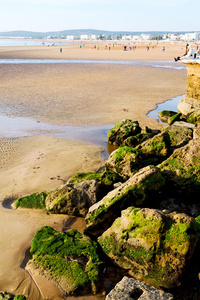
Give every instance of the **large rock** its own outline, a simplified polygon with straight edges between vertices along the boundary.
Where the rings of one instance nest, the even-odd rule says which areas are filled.
[[[139,125],[138,121],[134,121],[127,119],[123,120],[117,124],[108,131],[107,138],[108,143],[119,145],[123,144],[124,140],[129,137],[132,136],[133,136],[141,132],[141,129]]]
[[[170,147],[169,136],[166,132],[162,132],[151,138],[134,148],[123,146],[125,147],[120,147],[111,154],[105,165],[106,170],[118,173],[125,179],[127,179],[135,174],[139,169],[148,165],[152,165],[158,164],[165,159],[169,152]]]
[[[31,249],[32,258],[29,262],[28,267],[38,269],[40,274],[44,276],[49,280],[56,284],[66,295],[72,295],[94,293],[99,292],[100,280],[100,269],[102,265],[102,262],[99,258],[97,251],[98,247],[96,242],[92,241],[88,236],[83,235],[74,229],[64,233],[55,231],[53,228],[46,226],[36,232],[32,242]]]
[[[131,300],[135,299],[140,300],[173,300],[173,295],[169,293],[166,293],[153,287],[154,286],[148,286],[148,285],[133,278],[129,278],[125,276],[119,283],[117,283],[113,290],[111,290],[109,294],[106,296],[106,300]]]
[[[190,128],[173,125],[174,126],[163,126],[161,129],[162,132],[167,132],[169,136],[170,142],[170,150],[171,154],[176,148],[179,148],[187,144],[193,137],[193,130]]]
[[[87,213],[90,206],[91,206],[99,200],[100,188],[97,180],[87,180],[74,184],[70,183],[62,185],[57,188],[39,193],[33,193],[33,194],[18,198],[12,205],[15,209],[19,207],[26,208],[46,209],[49,212],[59,214],[57,213],[84,217]]]
[[[63,185],[51,191],[48,191],[45,201],[46,208],[49,212],[54,213],[58,213],[84,217],[87,213],[90,206],[97,202],[97,195],[99,190],[99,186],[97,180],[88,180],[75,184],[69,184]]]
[[[155,200],[161,188],[165,182],[158,168],[153,166],[149,166],[142,169],[127,181],[106,195],[102,200],[91,206],[87,215],[85,219],[85,227],[84,232],[92,236],[99,236],[112,224],[115,219],[121,215],[121,210],[133,205],[134,206],[138,206],[149,199],[153,199]]]
[[[167,288],[171,288],[180,284],[180,280],[185,268],[187,262],[192,256],[198,237],[195,227],[196,223],[195,219],[183,214],[179,214],[175,212],[170,214],[162,212],[158,210],[146,208],[141,209],[133,207],[129,207],[128,209],[124,210],[119,218],[115,220],[111,227],[98,238],[98,241],[105,253],[118,265],[123,268],[128,270],[129,274],[139,280],[142,280],[156,287]]]
[[[177,114],[177,112],[168,110],[162,110],[164,111],[160,111],[158,114],[159,119],[163,122],[166,123],[168,123],[169,118],[170,118],[175,115]]]
[[[189,197],[188,201],[191,201],[191,197],[196,195],[199,199],[200,187],[200,139],[198,138],[190,141],[188,144],[181,148],[175,150],[173,154],[166,160],[158,166],[166,180],[167,186],[167,190],[171,192],[173,195],[180,194],[184,197]]]

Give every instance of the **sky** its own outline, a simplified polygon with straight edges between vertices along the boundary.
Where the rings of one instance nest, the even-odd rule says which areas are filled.
[[[182,31],[200,31],[200,0],[169,0],[165,1],[161,0],[1,0],[0,5],[0,32],[6,31],[21,30],[40,32],[68,30],[73,29],[93,29],[115,31],[173,31],[177,32]]]

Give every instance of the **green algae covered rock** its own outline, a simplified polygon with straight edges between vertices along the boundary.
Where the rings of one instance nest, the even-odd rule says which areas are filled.
[[[77,173],[72,176],[68,181],[68,183],[71,183],[76,184],[82,182],[86,180],[97,180],[100,188],[100,192],[101,196],[105,191],[106,193],[109,191],[113,188],[113,184],[117,183],[122,181],[122,177],[117,173],[104,170],[101,172],[93,172]]]
[[[44,192],[38,193],[33,193],[33,194],[18,198],[13,204],[12,206],[16,209],[20,207],[25,208],[29,208],[44,209],[46,208],[45,201],[47,194],[47,193],[45,190]]]
[[[161,129],[162,132],[164,132],[168,133],[170,142],[170,150],[171,154],[176,148],[179,148],[187,144],[193,137],[193,130],[190,128],[177,126],[175,125],[171,126],[167,125],[169,126],[163,126]]]
[[[134,121],[127,119],[126,119],[117,124],[108,131],[107,137],[107,141],[112,144],[119,145],[123,144],[124,140],[130,136],[133,136],[141,132],[141,129],[139,125],[138,121]]]
[[[196,110],[191,113],[187,115],[187,122],[190,123],[194,124],[198,126],[200,123],[200,110]]]
[[[98,241],[106,255],[110,257],[116,264],[123,268],[128,270],[129,274],[136,278],[156,287],[167,288],[171,288],[179,284],[187,262],[192,256],[198,237],[195,227],[195,220],[184,214],[172,213],[168,214],[158,210],[146,208],[141,209],[133,207],[129,207],[128,209],[124,210],[119,218],[115,220],[111,227],[98,238]]]
[[[154,199],[155,200],[158,195],[160,190],[165,182],[161,174],[159,169],[153,166],[149,166],[142,169],[127,181],[106,195],[102,200],[91,206],[87,215],[85,219],[85,227],[84,232],[89,235],[93,236],[97,236],[101,235],[104,231],[108,229],[115,219],[121,215],[121,211],[126,208],[130,206],[137,206],[142,205],[144,201],[148,202],[149,200]]]
[[[125,146],[120,147],[111,154],[105,165],[107,171],[109,171],[117,173],[125,179],[127,179],[135,174],[139,169],[144,167],[148,165],[154,165],[158,164],[165,159],[169,152],[170,147],[169,136],[167,133],[163,132],[146,141],[134,148]]]
[[[162,112],[161,110],[158,114],[158,116],[162,122],[167,123],[168,123],[168,119],[173,116],[177,114],[178,113],[174,111],[164,110]]]
[[[36,232],[32,241],[31,250],[32,258],[29,263],[29,267],[38,268],[41,275],[43,275],[49,280],[56,284],[66,295],[73,295],[91,293],[95,293],[99,291],[100,283],[100,270],[103,264],[98,255],[98,247],[96,242],[92,241],[89,237],[84,235],[73,229],[65,233],[55,231],[52,227],[45,226]]]
[[[168,119],[168,124],[171,125],[175,122],[181,120],[181,118],[182,114],[180,113],[178,113],[172,116]]]
[[[155,135],[152,133],[142,133],[142,132],[134,136],[131,136],[124,140],[124,144],[122,145],[126,146],[133,147],[133,148],[145,141],[148,140],[148,139],[153,137]]]
[[[171,156],[161,164],[159,166],[163,176],[166,180],[166,184],[168,188],[174,194],[180,194],[184,197],[189,197],[191,201],[191,197],[194,196],[199,197],[200,189],[200,139],[192,139],[188,144],[181,148],[175,150]]]

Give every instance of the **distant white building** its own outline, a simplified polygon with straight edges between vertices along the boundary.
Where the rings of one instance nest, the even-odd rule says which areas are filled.
[[[98,36],[96,35],[91,35],[91,38],[89,39],[93,40],[97,40],[98,38]]]
[[[141,39],[144,40],[150,40],[151,35],[150,37],[150,35],[142,34],[141,35]]]
[[[89,40],[90,38],[90,36],[88,35],[81,35],[80,38],[82,40]]]
[[[66,36],[66,39],[69,40],[74,40],[75,38],[75,36],[71,35]]]

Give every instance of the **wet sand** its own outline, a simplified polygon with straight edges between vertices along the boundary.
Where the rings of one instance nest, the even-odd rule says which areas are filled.
[[[157,121],[146,116],[149,110],[155,109],[156,104],[185,93],[186,85],[186,70],[163,69],[144,66],[100,64],[68,64],[18,65],[0,65],[1,84],[0,89],[0,114],[32,118],[38,121],[43,121],[53,124],[71,125],[76,126],[114,124],[126,118],[138,120],[141,126],[147,125],[152,128],[157,128],[161,126]],[[16,139],[8,139],[4,138],[0,140],[0,201],[42,190],[53,188],[63,183],[74,173],[84,171],[98,170],[104,163],[101,154],[102,148],[77,141],[66,140],[45,136],[35,136]],[[0,277],[0,290],[4,290],[29,295],[29,299],[38,299],[42,297],[34,282],[27,273],[20,266],[23,261],[26,249],[30,247],[32,238],[35,231],[44,225],[50,225],[61,230],[68,216],[49,216],[40,211],[19,210],[15,211],[0,206],[0,244],[0,262],[1,266]],[[0,47],[0,59],[9,58],[45,58],[86,59],[113,60],[173,60],[173,57],[181,54],[183,45],[166,45],[166,51],[162,52],[161,44],[147,52],[144,44],[137,48],[134,52],[122,50],[122,44],[111,51],[105,50],[105,44],[98,50],[92,49],[92,45],[87,45],[83,48],[68,46],[63,47],[63,53],[59,53],[59,47]],[[52,287],[46,288],[44,283],[39,279],[43,295],[50,299],[55,299],[57,291],[53,291]],[[70,226],[81,231],[85,222],[79,218]]]

